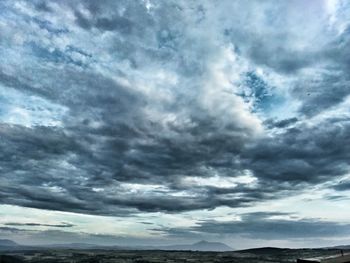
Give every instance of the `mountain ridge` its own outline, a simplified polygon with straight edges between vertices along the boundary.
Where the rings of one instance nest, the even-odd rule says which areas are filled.
[[[210,242],[203,240],[192,244],[174,245],[166,246],[162,248],[166,248],[166,250],[183,250],[202,251],[233,251],[233,249],[227,245],[223,243],[219,242]]]
[[[209,251],[218,252],[229,251],[241,253],[250,253],[265,254],[275,252],[289,251],[294,249],[290,248],[270,247],[261,247],[251,248],[239,250],[235,250],[229,246],[224,243],[220,242],[211,242],[204,240],[199,241],[191,244],[180,244],[157,246],[130,246],[108,245],[100,245],[89,243],[63,243],[59,244],[39,245],[22,245],[15,242],[9,239],[0,239],[0,250],[25,250],[48,249],[85,249],[118,250],[152,250],[175,251]],[[301,248],[307,250],[350,250],[350,245],[340,245],[336,246],[329,247],[309,248]]]
[[[67,249],[103,249],[126,250],[158,250],[181,251],[216,251],[220,252],[225,251],[233,251],[233,249],[227,245],[223,243],[219,242],[209,242],[204,240],[191,244],[178,244],[162,246],[129,246],[107,245],[99,245],[87,243],[73,243],[59,244],[41,245],[29,246],[17,244],[17,243],[10,240],[0,240],[0,249],[20,249],[29,250],[41,248],[44,249],[52,249],[56,248]]]

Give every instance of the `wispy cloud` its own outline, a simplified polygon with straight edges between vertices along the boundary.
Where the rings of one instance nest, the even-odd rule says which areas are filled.
[[[49,227],[66,228],[70,228],[74,226],[73,224],[67,223],[61,222],[63,223],[57,224],[51,224],[33,223],[29,222],[29,223],[9,222],[5,223],[4,224],[4,225],[9,226],[27,226],[31,227],[42,226]]]

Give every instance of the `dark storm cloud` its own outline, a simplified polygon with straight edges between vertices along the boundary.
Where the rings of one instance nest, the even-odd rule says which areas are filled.
[[[344,224],[328,221],[323,221],[316,219],[285,219],[273,218],[280,216],[288,216],[288,214],[278,213],[260,213],[241,214],[241,220],[237,221],[221,222],[213,220],[202,221],[195,226],[188,228],[172,229],[160,228],[157,230],[172,236],[178,234],[187,236],[196,235],[198,236],[207,234],[220,235],[235,235],[240,237],[273,240],[298,239],[313,238],[318,237],[349,236],[349,224]]]
[[[23,3],[22,8],[16,8],[8,1],[4,1],[1,21],[8,24],[8,28],[2,28],[0,53],[6,61],[0,68],[0,88],[18,100],[6,99],[7,106],[0,106],[0,173],[0,203],[54,210],[106,215],[124,215],[141,211],[152,212],[156,211],[175,212],[215,208],[219,206],[240,207],[250,206],[258,202],[291,195],[303,187],[334,180],[348,171],[350,148],[345,142],[350,138],[348,119],[325,118],[316,124],[307,125],[308,118],[340,103],[348,93],[347,32],[330,38],[336,40],[319,46],[315,52],[302,41],[297,28],[285,26],[275,31],[288,15],[285,3],[258,2],[246,3],[245,9],[225,0],[216,8],[211,8],[212,3],[204,1],[201,6],[194,2],[167,2],[146,4],[142,1],[40,1]],[[289,96],[301,104],[296,114],[302,115],[280,120],[272,120],[267,116],[282,95],[273,92],[276,88],[256,73],[259,66],[282,78],[301,73],[300,80],[292,83]],[[188,183],[188,178],[205,180],[217,176],[223,179],[237,179],[244,175],[255,179],[254,183],[239,182],[226,186]],[[247,26],[229,10],[241,10]],[[254,20],[257,4],[266,14]],[[314,70],[318,75],[314,78],[304,74],[303,70]],[[241,90],[234,90],[236,86],[249,89],[248,95],[243,96]],[[236,62],[241,64],[231,69]],[[11,23],[14,16],[17,23]]]
[[[291,15],[295,8],[304,8],[298,11],[300,14],[307,13],[311,18],[308,26],[312,27],[313,23],[322,22],[322,17],[315,18],[312,9],[319,9],[315,6],[301,6],[294,0],[292,4],[288,4],[282,1],[275,1],[272,6],[270,1],[259,3],[257,1],[252,1],[246,4],[245,8],[239,9],[244,15],[248,26],[243,24],[237,19],[241,27],[232,26],[228,21],[225,31],[226,36],[236,45],[239,52],[245,55],[257,65],[269,67],[283,74],[293,74],[317,62],[317,57],[320,55],[318,47],[311,47],[306,44],[302,50],[297,45],[303,29],[296,25],[293,19],[297,18]],[[227,8],[239,8],[241,3],[234,4],[226,4]],[[272,27],[278,27],[278,30],[268,30]],[[304,17],[299,17],[300,20],[309,19]],[[308,34],[316,34],[313,30]],[[259,12],[255,9],[259,7]],[[318,28],[313,28],[317,32]],[[261,16],[256,17],[257,13]],[[235,20],[233,17],[229,19]]]
[[[292,184],[305,183],[315,183],[328,180],[337,176],[345,174],[349,166],[349,146],[343,143],[350,138],[350,131],[349,123],[330,119],[311,129],[304,125],[300,125],[285,130],[283,134],[259,142],[243,154],[246,160],[246,165],[263,179],[269,180],[270,179]]]
[[[90,29],[92,26],[91,22],[86,18],[78,11],[76,11],[75,14],[76,19],[76,23],[81,27],[85,29]]]
[[[337,222],[323,222],[303,220],[296,221],[286,220],[260,220],[258,221],[251,221],[247,220],[240,223],[229,223],[207,222],[200,225],[200,226],[192,229],[195,231],[217,234],[237,234],[249,238],[272,239],[308,238],[321,237],[344,236],[349,236],[349,230],[348,232],[349,225],[336,223]]]
[[[49,12],[53,11],[52,10],[51,7],[50,9],[46,1],[39,1],[35,4],[35,8],[40,11]]]
[[[322,63],[327,63],[326,70],[322,73],[315,73],[316,76],[310,80],[309,78],[303,79],[296,84],[294,91],[296,95],[302,98],[303,103],[300,109],[301,112],[307,115],[315,115],[328,108],[343,102],[349,94],[348,84],[349,86],[350,77],[348,73],[350,64],[348,60],[349,54],[349,48],[348,48],[350,41],[348,28],[341,35],[336,37],[335,40],[325,47],[321,54],[315,54],[315,61],[319,63],[321,58]]]
[[[75,5],[67,1],[67,5],[74,10],[75,20],[77,25],[86,30],[98,29],[102,32],[106,32],[110,31],[126,35],[131,34],[134,29],[139,33],[141,28],[152,22],[153,20],[147,12],[145,5],[140,1],[117,1],[119,2],[111,1],[98,2],[94,1],[84,1],[80,3],[89,11],[90,15],[89,18],[81,12],[81,10],[77,9]],[[138,15],[137,19],[134,18]]]
[[[303,99],[303,104],[300,109],[301,112],[307,115],[313,116],[319,113],[325,109],[333,106],[343,102],[345,98],[349,95],[349,91],[348,86],[350,79],[349,75],[347,73],[349,69],[345,67],[340,67],[342,68],[333,69],[326,73],[322,74],[321,79],[317,79],[310,81],[306,79],[296,84],[294,89],[295,95]],[[337,66],[339,64],[334,64]]]
[[[283,44],[280,46],[272,46],[270,41],[263,42],[259,39],[251,41],[253,42],[252,46],[248,52],[247,51],[248,55],[255,63],[273,68],[278,71],[285,74],[291,74],[303,68],[308,67],[312,63],[314,58],[313,54],[299,52],[295,50],[291,50],[282,46]],[[287,37],[282,35],[281,38],[283,39]],[[271,54],[277,51],[274,56]]]
[[[342,181],[340,182],[336,185],[334,187],[335,190],[340,191],[345,191],[350,190],[350,181]]]
[[[97,28],[108,31],[118,30],[122,32],[128,33],[130,32],[132,28],[132,24],[128,19],[121,17],[114,17],[110,19],[106,18],[101,18],[97,20],[96,25]]]
[[[103,31],[118,31],[122,33],[130,33],[132,29],[133,25],[131,21],[124,17],[120,17],[118,16],[110,18],[105,18],[103,17],[95,19],[95,21],[90,21],[89,19],[85,18],[83,14],[82,14],[78,11],[75,12],[76,19],[76,23],[81,27],[85,29],[90,29],[94,27]]]
[[[266,120],[264,124],[271,129],[272,128],[285,128],[290,126],[296,123],[299,120],[295,117],[291,118],[275,121],[277,120],[270,119]]]

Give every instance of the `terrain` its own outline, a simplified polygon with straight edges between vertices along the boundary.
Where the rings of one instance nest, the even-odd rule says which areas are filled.
[[[225,244],[220,242],[210,242],[203,240],[199,242],[191,244],[182,244],[163,246],[106,246],[93,244],[83,243],[71,243],[61,244],[39,245],[35,246],[21,245],[16,243],[11,240],[0,239],[0,251],[4,250],[8,251],[25,250],[30,250],[53,249],[77,249],[86,250],[90,249],[97,250],[155,250],[178,251],[214,251],[219,252],[228,251],[232,251],[233,249]]]
[[[337,249],[292,249],[270,248],[261,248],[237,251],[221,252],[185,251],[146,250],[123,250],[101,249],[76,249],[43,248],[35,250],[12,250],[0,252],[0,263],[22,263],[26,262],[31,263],[88,263],[92,262],[105,263],[136,263],[175,262],[212,263],[216,262],[231,263],[279,263],[296,262],[296,258],[302,258],[337,255],[341,252]]]

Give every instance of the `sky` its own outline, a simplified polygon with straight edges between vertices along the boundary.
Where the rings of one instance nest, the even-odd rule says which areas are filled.
[[[81,242],[108,245],[155,245],[192,243],[201,240],[224,242],[235,249],[264,246],[293,247],[314,247],[350,244],[350,110],[350,3],[345,0],[268,0],[264,1],[224,0],[100,0],[1,0],[0,8],[0,236],[24,244],[39,244]]]

